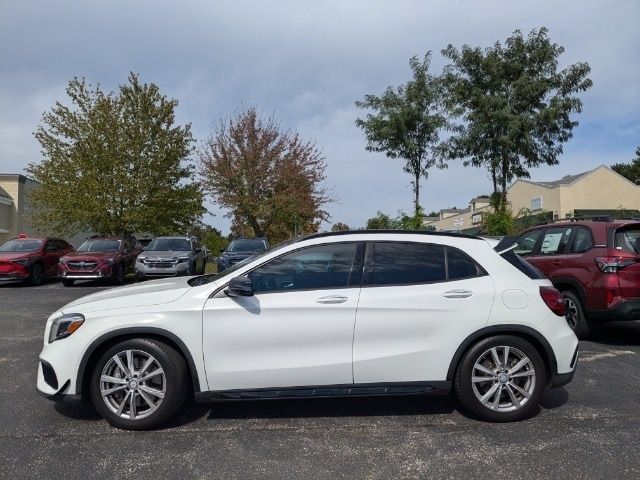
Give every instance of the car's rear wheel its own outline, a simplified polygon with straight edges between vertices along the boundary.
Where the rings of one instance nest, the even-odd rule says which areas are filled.
[[[454,389],[459,400],[468,411],[480,419],[497,422],[517,421],[528,417],[536,410],[546,385],[546,372],[544,363],[537,349],[529,342],[519,337],[508,335],[501,335],[481,340],[465,353],[458,367],[454,383]]]
[[[561,293],[564,295],[565,309],[565,317],[567,322],[578,338],[583,339],[587,338],[593,332],[590,324],[584,313],[584,310],[577,294],[572,291],[565,291]]]
[[[65,287],[70,287],[74,286],[75,280],[73,279],[63,279],[62,282]]]
[[[187,392],[188,382],[188,373],[185,361],[179,353],[164,343],[150,339],[131,339],[117,344],[105,351],[95,365],[91,380],[91,398],[96,409],[107,421],[115,427],[132,430],[145,430],[159,426],[171,417],[183,403]]]
[[[41,263],[36,263],[31,266],[29,278],[28,280],[31,285],[36,286],[42,285],[44,281],[45,277],[44,271],[43,267]]]

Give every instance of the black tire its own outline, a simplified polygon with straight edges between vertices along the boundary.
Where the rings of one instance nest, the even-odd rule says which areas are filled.
[[[107,349],[100,357],[96,363],[91,374],[90,394],[92,402],[97,411],[114,427],[130,430],[146,430],[158,427],[167,421],[181,407],[184,402],[189,384],[188,370],[184,359],[176,350],[162,342],[151,339],[141,338],[123,341]],[[110,360],[117,354],[129,350],[133,350],[153,356],[164,372],[166,382],[164,396],[157,409],[144,418],[136,419],[125,418],[112,411],[107,404],[107,400],[102,396],[100,388],[102,371]]]
[[[30,285],[34,286],[38,286],[44,284],[45,276],[44,269],[41,263],[36,263],[31,266],[29,277],[28,281]]]
[[[146,276],[142,273],[137,272],[136,275],[136,280],[139,282],[141,282],[145,280]]]
[[[112,275],[112,282],[117,285],[121,285],[125,283],[125,279],[126,270],[123,264],[118,264],[113,268]]]
[[[586,339],[593,333],[593,329],[588,319],[586,318],[580,297],[573,291],[570,290],[561,292],[565,299],[565,304],[566,312],[565,316],[569,325],[579,339]]]
[[[530,343],[522,338],[510,335],[500,335],[481,340],[466,351],[458,366],[454,382],[454,390],[458,399],[466,410],[477,418],[493,422],[508,422],[517,421],[527,418],[537,411],[539,402],[546,387],[547,381],[547,374],[544,362],[536,348]],[[496,347],[509,347],[511,353],[517,359],[517,352],[524,354],[530,361],[525,370],[518,372],[530,374],[532,370],[534,375],[516,378],[512,378],[507,374],[507,383],[501,383],[498,376],[493,380],[487,382],[473,383],[474,367],[477,361],[482,358],[492,358],[490,351],[495,346],[499,356],[503,354],[504,350]],[[503,408],[503,411],[493,409],[483,404],[478,396],[489,393],[494,384],[498,384],[494,395],[488,397],[487,402],[498,396],[498,408]],[[510,386],[514,383],[530,394],[527,399]],[[511,393],[521,397],[518,401],[518,408],[511,398]],[[500,367],[492,366],[489,362],[488,369],[501,371]],[[513,367],[516,360],[508,360],[509,366]],[[510,411],[506,411],[510,404],[515,408]],[[488,375],[476,370],[478,376]]]
[[[75,282],[75,280],[73,279],[63,279],[62,282],[65,287],[73,287]]]

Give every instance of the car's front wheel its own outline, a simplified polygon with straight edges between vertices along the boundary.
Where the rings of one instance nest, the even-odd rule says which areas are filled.
[[[187,392],[188,382],[188,371],[183,357],[170,346],[153,339],[130,339],[117,344],[106,350],[101,356],[94,367],[91,380],[91,399],[98,412],[115,427],[132,430],[145,430],[159,426],[171,417],[183,403]]]
[[[517,421],[528,417],[536,410],[546,385],[546,372],[544,363],[537,349],[529,342],[519,337],[508,335],[501,335],[484,339],[472,346],[464,355],[458,367],[454,383],[454,388],[458,398],[464,407],[475,416],[484,420],[499,422]]]

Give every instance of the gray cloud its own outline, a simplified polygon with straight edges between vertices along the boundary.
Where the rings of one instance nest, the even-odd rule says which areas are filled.
[[[573,141],[567,146],[560,166],[534,171],[535,178],[548,179],[631,158],[640,136],[640,63],[636,61],[640,45],[637,21],[640,16],[640,4],[634,0],[601,3],[596,1],[562,2],[449,1],[440,3],[416,1],[273,1],[235,2],[181,1],[39,2],[24,0],[0,4],[0,172],[19,172],[30,161],[38,160],[41,153],[32,135],[42,112],[64,97],[65,83],[76,74],[114,90],[130,70],[141,73],[143,80],[157,82],[165,93],[180,100],[178,120],[192,123],[195,136],[203,140],[213,122],[244,106],[254,105],[266,113],[275,113],[284,127],[299,131],[303,136],[316,140],[328,159],[328,185],[340,200],[329,207],[334,220],[358,226],[378,210],[392,213],[411,208],[410,178],[402,172],[401,162],[365,152],[363,136],[353,123],[358,113],[352,103],[367,93],[377,93],[408,78],[408,57],[433,49],[435,71],[444,65],[438,52],[448,44],[486,45],[505,38],[517,28],[526,32],[543,25],[549,27],[552,39],[567,48],[561,62],[588,61],[592,67],[593,89],[584,95],[585,108]],[[424,186],[425,209],[431,210],[456,205],[462,207],[471,196],[488,191],[491,186],[483,170],[465,169],[458,162],[445,171],[434,171]],[[211,222],[226,229],[228,223],[214,206],[210,209],[219,214]]]

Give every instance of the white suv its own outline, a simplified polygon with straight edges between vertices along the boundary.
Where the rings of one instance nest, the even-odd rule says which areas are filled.
[[[538,272],[508,249],[508,241],[498,245],[477,237],[451,234],[361,231],[320,234],[284,244],[230,268],[224,274],[161,280],[113,289],[83,297],[63,307],[48,318],[36,385],[42,395],[58,401],[91,400],[100,414],[117,428],[150,429],[167,420],[181,405],[190,388],[198,400],[417,394],[448,394],[452,389],[468,412],[490,421],[514,421],[533,414],[545,388],[562,385],[571,380],[578,357],[578,341],[563,316],[564,303],[559,293]]]

